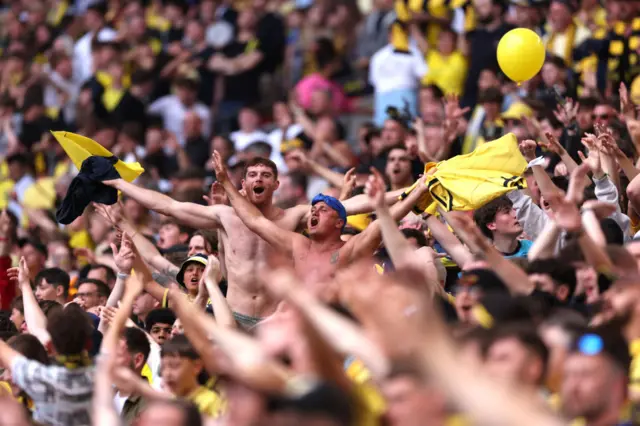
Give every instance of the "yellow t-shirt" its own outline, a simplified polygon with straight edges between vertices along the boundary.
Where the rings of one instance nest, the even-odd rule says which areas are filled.
[[[193,403],[197,406],[200,413],[209,417],[216,418],[221,416],[224,412],[226,408],[226,401],[221,395],[203,386],[199,386],[189,395],[185,399]]]
[[[385,401],[382,395],[371,379],[371,374],[362,361],[356,359],[349,364],[345,372],[347,376],[355,385],[353,391],[355,400],[358,401],[357,419],[355,423],[358,426],[376,426],[380,424],[380,419],[386,409]]]
[[[425,85],[434,84],[442,90],[446,94],[462,94],[463,89],[468,68],[468,61],[460,51],[455,51],[450,55],[445,57],[436,50],[430,50],[427,55],[426,59],[429,70],[427,74],[423,77],[422,83]]]

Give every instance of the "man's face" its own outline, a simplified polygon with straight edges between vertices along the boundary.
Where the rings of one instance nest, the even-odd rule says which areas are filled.
[[[487,225],[487,228],[496,233],[508,236],[515,238],[522,233],[523,229],[521,225],[517,219],[515,210],[512,207],[510,210],[497,212],[494,222]]]
[[[191,391],[190,387],[196,380],[197,375],[201,372],[201,362],[198,360],[193,360],[173,354],[168,354],[162,357],[161,364],[161,377],[171,392],[180,397],[186,396]]]
[[[159,233],[158,247],[162,249],[167,249],[173,246],[184,242],[185,234],[182,234],[178,225],[173,223],[166,223],[161,226]]]
[[[176,407],[162,403],[153,403],[142,412],[137,423],[138,426],[185,426],[185,416],[181,410]]]
[[[245,191],[250,202],[251,202],[255,205],[263,205],[272,201],[273,193],[278,188],[279,183],[272,169],[265,165],[259,164],[248,168],[245,176],[242,182],[242,186]]]
[[[385,416],[390,426],[417,426],[424,425],[425,418],[437,418],[443,415],[445,402],[441,395],[437,392],[427,388],[427,387],[413,378],[408,376],[402,376],[386,380],[382,386],[382,392],[387,402],[387,409]]]
[[[492,16],[493,12],[493,0],[473,0],[473,5],[476,12],[479,18],[486,18]]]
[[[85,310],[101,305],[101,297],[98,292],[98,286],[92,283],[84,283],[79,286],[78,291],[76,294],[76,297],[83,301]]]
[[[484,102],[486,103],[482,103],[482,107],[483,107],[487,116],[487,117],[491,117],[493,119],[497,117],[500,113],[501,105],[495,102]]]
[[[533,363],[533,358],[525,347],[514,337],[508,337],[496,341],[490,347],[485,360],[485,366],[492,378],[514,384],[521,384],[535,386],[539,377],[532,377],[528,370]]]
[[[133,370],[135,369],[133,362],[133,356],[129,351],[127,343],[124,338],[120,338],[116,350],[116,365],[125,366]]]
[[[387,119],[384,123],[382,131],[382,136],[385,146],[389,147],[394,145],[403,144],[405,133],[403,128],[401,124],[394,120]]]
[[[455,296],[455,301],[454,305],[458,319],[462,323],[470,323],[475,322],[472,311],[474,306],[478,304],[480,298],[481,292],[480,288],[478,286],[468,283],[460,282],[456,285]]]
[[[24,315],[17,309],[13,308],[10,316],[10,320],[12,321],[15,326],[17,330],[21,330],[24,322]]]
[[[172,325],[164,323],[155,323],[151,328],[149,333],[154,340],[157,344],[161,345],[167,340],[168,340],[171,335],[172,329]]]
[[[184,284],[187,289],[190,293],[197,292],[199,283],[205,269],[204,265],[197,263],[191,263],[186,266],[184,274]]]
[[[594,122],[594,110],[592,107],[580,106],[576,119],[580,129],[585,130],[589,129],[593,126]]]
[[[199,235],[195,235],[190,239],[189,244],[189,249],[188,256],[192,256],[196,254],[210,254],[210,249],[207,248],[206,242],[203,236]]]
[[[560,392],[561,400],[563,404],[562,411],[569,418],[585,417],[589,419],[596,417],[605,410],[609,408],[611,395],[616,382],[620,380],[620,374],[603,355],[590,356],[576,353],[568,356],[565,362],[562,383]]]
[[[392,149],[388,155],[385,173],[392,184],[405,184],[412,180],[411,169],[411,162],[407,154],[407,151],[403,149]]]
[[[171,332],[171,338],[184,334],[184,329],[180,320],[181,319],[176,319],[172,327]]]
[[[148,293],[144,292],[142,294],[138,295],[134,301],[132,311],[134,315],[139,316],[145,316],[152,310],[158,308],[158,301],[152,296]]]
[[[615,112],[612,107],[608,105],[600,104],[595,107],[593,113],[594,123],[604,125],[609,125],[615,116]]]
[[[46,278],[40,281],[35,290],[35,295],[38,301],[48,300],[52,301],[56,301],[61,294],[58,294],[57,289],[63,287],[57,287],[47,282]]]
[[[36,273],[43,269],[46,261],[46,256],[30,244],[26,244],[21,250],[21,256],[26,258],[25,259],[28,267],[31,273]]]
[[[342,221],[336,211],[323,202],[319,202],[311,207],[311,213],[308,220],[308,227],[309,235],[325,235],[328,233],[335,232],[336,229],[341,229],[342,225]]]
[[[554,31],[564,31],[569,24],[571,23],[572,17],[571,13],[568,7],[560,2],[555,1],[551,3],[549,11],[549,21],[551,26]]]

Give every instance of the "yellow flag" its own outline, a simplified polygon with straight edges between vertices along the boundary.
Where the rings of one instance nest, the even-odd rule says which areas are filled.
[[[510,133],[500,138],[481,145],[472,152],[465,155],[460,155],[439,163],[429,163],[425,165],[425,173],[435,167],[436,171],[428,177],[425,183],[430,191],[417,204],[414,209],[418,213],[426,212],[434,215],[438,204],[447,211],[457,210],[462,211],[474,210],[494,199],[515,189],[522,189],[526,187],[526,180],[522,175],[526,169],[528,164],[518,149],[517,139],[514,134]],[[400,198],[405,198],[417,183],[406,191]]]
[[[114,155],[94,140],[84,136],[64,131],[51,132],[55,138],[61,145],[76,167],[80,170],[83,161],[92,156],[112,157]],[[120,160],[114,165],[123,180],[131,182],[145,171],[139,163],[125,163]]]

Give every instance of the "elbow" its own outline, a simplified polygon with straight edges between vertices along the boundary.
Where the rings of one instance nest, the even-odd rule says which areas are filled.
[[[638,200],[640,199],[640,186],[637,181],[633,181],[627,186],[626,191],[626,193],[629,200],[634,204],[638,204]]]

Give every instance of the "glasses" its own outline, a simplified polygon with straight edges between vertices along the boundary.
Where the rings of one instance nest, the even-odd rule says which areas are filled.
[[[468,285],[458,284],[453,286],[452,291],[453,294],[456,295],[460,294],[464,292],[468,292],[471,295],[478,295],[481,293],[481,289],[477,286],[473,285]]]
[[[151,329],[151,333],[160,333],[162,332],[171,334],[172,328],[170,327],[152,327]]]
[[[91,297],[97,295],[97,293],[95,292],[87,292],[85,293],[76,293],[76,297],[84,298],[89,297]]]

